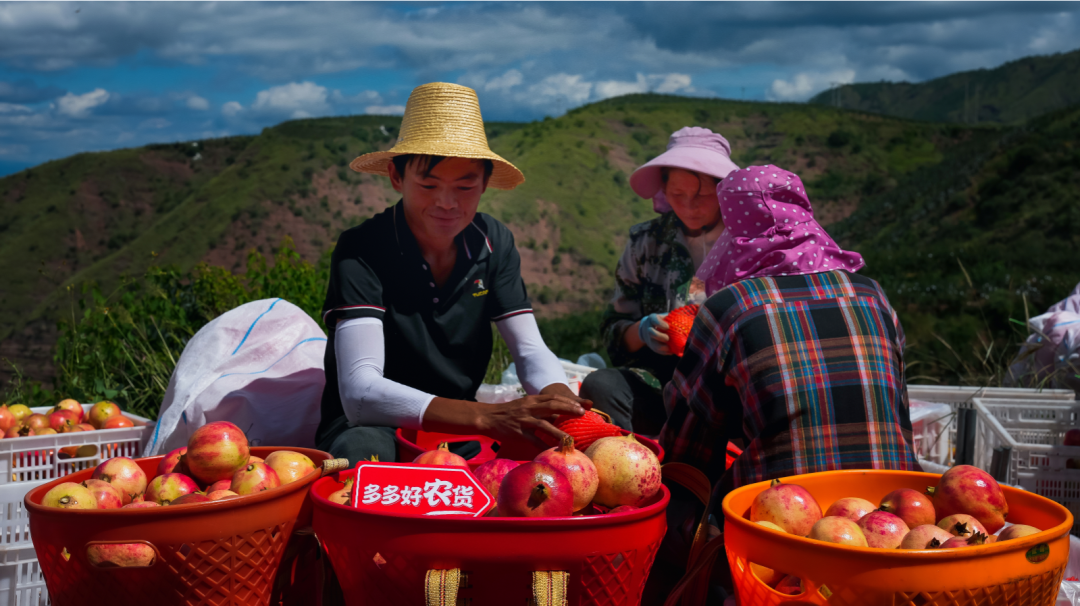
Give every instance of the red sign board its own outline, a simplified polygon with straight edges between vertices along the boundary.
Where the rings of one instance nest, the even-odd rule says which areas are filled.
[[[353,495],[353,506],[358,509],[384,513],[435,516],[461,516],[480,517],[489,511],[494,504],[494,499],[468,469],[460,467],[398,463],[359,462],[357,466]]]

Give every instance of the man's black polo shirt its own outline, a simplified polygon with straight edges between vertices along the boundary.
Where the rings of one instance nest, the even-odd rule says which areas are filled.
[[[382,319],[385,339],[384,377],[436,396],[471,401],[486,372],[494,342],[489,322],[533,311],[520,272],[520,261],[510,229],[489,215],[477,212],[471,224],[454,239],[459,249],[451,275],[442,287],[438,287],[406,221],[401,202],[341,235],[332,256],[328,289],[322,315],[329,335],[325,356],[326,383],[322,400],[322,418],[316,441],[322,441],[331,422],[344,415],[339,389],[335,347],[335,326],[339,320],[367,317]]]

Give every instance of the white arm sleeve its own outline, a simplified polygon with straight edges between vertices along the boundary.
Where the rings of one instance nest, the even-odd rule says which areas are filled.
[[[555,354],[546,346],[539,331],[534,314],[524,313],[496,322],[496,326],[507,344],[515,363],[519,378],[526,392],[531,395],[539,393],[541,389],[556,383],[568,385],[565,371]]]
[[[420,430],[424,413],[435,396],[384,378],[385,346],[382,321],[375,318],[356,318],[339,322],[335,329],[335,350],[337,361],[339,390],[346,417],[351,425],[399,427]]]

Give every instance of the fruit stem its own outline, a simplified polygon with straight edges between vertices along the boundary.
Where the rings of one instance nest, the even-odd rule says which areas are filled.
[[[448,442],[444,442],[440,443],[437,449],[437,450],[442,451],[449,451],[449,449]]]
[[[532,509],[534,509],[540,506],[550,498],[548,487],[542,483],[538,483],[531,491],[527,502],[527,506]]]
[[[565,435],[562,439],[559,451],[561,454],[568,455],[573,454],[575,450],[574,445],[574,438],[569,435]]]
[[[780,481],[779,479],[773,479],[770,484],[770,487],[776,486],[782,483]]]
[[[926,492],[929,496],[934,496],[935,493],[937,488],[928,486]]]

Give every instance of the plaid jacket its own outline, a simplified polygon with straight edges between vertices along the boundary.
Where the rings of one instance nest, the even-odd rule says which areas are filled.
[[[717,497],[743,484],[805,473],[845,469],[919,469],[914,458],[903,362],[904,337],[898,318],[877,282],[869,278],[840,270],[807,275],[747,279],[729,286],[710,297],[695,320],[684,356],[664,394],[669,417],[660,439],[670,461],[679,461],[699,467],[717,485]],[[747,446],[728,472],[724,470],[726,441],[742,437]]]

